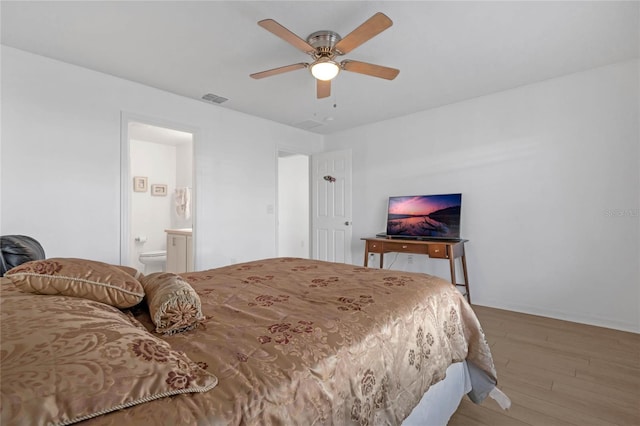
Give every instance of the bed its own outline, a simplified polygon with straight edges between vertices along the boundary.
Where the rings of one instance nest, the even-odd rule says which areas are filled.
[[[273,258],[180,275],[155,273],[144,278],[131,269],[80,259],[50,259],[27,263],[11,270],[1,282],[1,424],[6,425],[60,424],[115,425],[335,424],[445,424],[465,393],[477,403],[498,389],[494,364],[478,319],[462,295],[449,282],[429,275],[385,270],[297,258]],[[162,310],[161,306],[172,306],[174,311]]]

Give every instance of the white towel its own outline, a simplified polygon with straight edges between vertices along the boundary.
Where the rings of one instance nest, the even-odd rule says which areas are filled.
[[[186,187],[182,188],[175,188],[175,194],[176,212],[179,217],[186,219],[190,219],[190,198],[191,200],[190,188]]]

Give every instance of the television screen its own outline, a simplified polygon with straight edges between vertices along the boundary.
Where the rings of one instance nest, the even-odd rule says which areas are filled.
[[[389,197],[386,234],[390,237],[400,237],[429,239],[433,238],[456,239],[460,238],[461,200],[461,194],[442,194],[438,195],[404,196]]]

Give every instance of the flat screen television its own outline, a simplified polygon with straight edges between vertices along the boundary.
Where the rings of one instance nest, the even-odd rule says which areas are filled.
[[[386,236],[393,238],[433,239],[460,239],[461,203],[461,194],[453,194],[424,195],[412,196],[395,196],[389,197],[387,220]]]

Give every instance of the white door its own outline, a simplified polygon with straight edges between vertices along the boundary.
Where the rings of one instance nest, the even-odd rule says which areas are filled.
[[[313,235],[312,242],[313,246],[312,255],[314,259],[345,263],[351,263],[351,250],[352,190],[351,183],[352,173],[351,150],[313,154],[312,159],[312,229]]]

